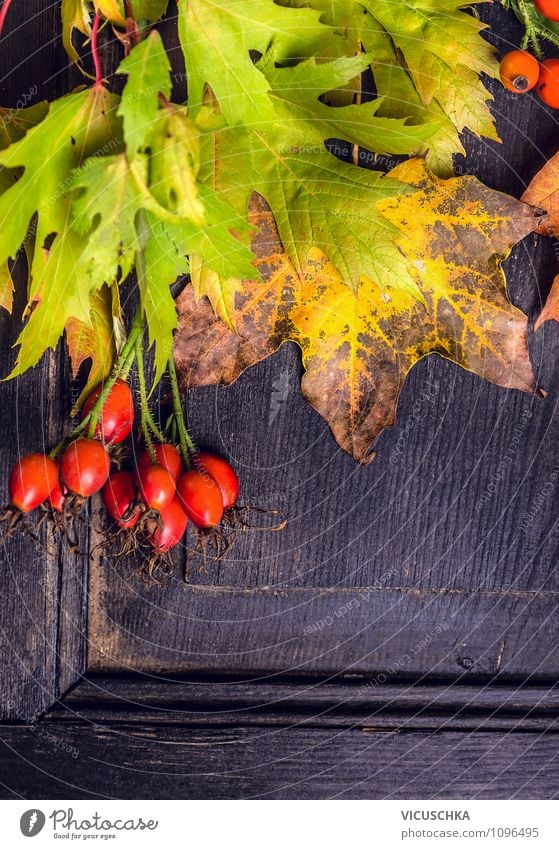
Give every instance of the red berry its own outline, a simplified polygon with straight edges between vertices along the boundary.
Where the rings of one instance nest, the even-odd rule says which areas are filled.
[[[181,456],[178,450],[174,445],[165,443],[166,444],[158,444],[154,446],[157,463],[168,471],[172,476],[174,481],[177,482],[181,475],[183,469]],[[137,465],[137,472],[138,476],[153,463],[148,451],[144,451],[139,458]]]
[[[549,106],[555,108],[559,108],[559,59],[548,59],[542,62],[539,80],[537,87],[537,92],[542,101]]]
[[[134,419],[134,406],[132,393],[128,385],[125,381],[118,379],[109,393],[104,403],[95,431],[95,438],[100,439],[109,444],[115,444],[123,441],[130,434]],[[81,413],[82,420],[91,412],[103,389],[102,384],[90,394],[84,403]]]
[[[151,544],[156,551],[160,553],[164,553],[168,551],[179,543],[185,532],[188,519],[179,501],[176,497],[165,509],[161,511],[159,516],[160,524],[149,538]]]
[[[176,489],[176,485],[174,480],[168,470],[157,464],[155,465],[150,465],[139,473],[138,477],[140,494],[145,504],[150,508],[159,512],[169,506],[175,497]]]
[[[50,507],[56,512],[61,514],[64,512],[65,494],[58,480],[50,494],[48,500]]]
[[[9,484],[9,497],[12,504],[23,513],[29,513],[50,497],[51,493],[58,483],[58,466],[56,462],[44,454],[38,453],[32,453],[20,459],[12,469]]]
[[[223,505],[225,509],[232,507],[236,502],[239,496],[240,486],[238,478],[234,470],[226,460],[216,455],[206,452],[199,452],[194,458],[194,465],[200,471],[206,471],[217,483],[221,491],[223,501]]]
[[[535,6],[542,15],[552,21],[559,21],[559,0],[535,0]]]
[[[67,447],[62,457],[60,468],[62,481],[70,491],[84,497],[88,497],[99,491],[107,480],[110,470],[110,459],[108,454],[101,443],[89,438],[78,438]]]
[[[119,526],[125,528],[131,528],[136,525],[140,517],[140,505],[136,504],[136,490],[133,475],[127,471],[120,471],[111,475],[109,479],[103,488],[102,493],[103,500],[108,513]]]
[[[503,85],[510,91],[521,94],[526,92],[534,88],[538,81],[540,73],[540,66],[537,60],[532,55],[525,51],[521,50],[514,50],[505,55],[500,64],[500,78]]]
[[[190,519],[200,528],[212,528],[217,526],[222,518],[224,507],[220,488],[214,480],[205,473],[195,470],[190,470],[183,474],[178,485],[178,494],[184,509]]]

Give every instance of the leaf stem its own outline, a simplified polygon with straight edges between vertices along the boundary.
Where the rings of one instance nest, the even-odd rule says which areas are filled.
[[[196,453],[196,447],[188,431],[185,421],[182,406],[175,365],[172,355],[168,362],[168,371],[171,387],[174,413],[179,435],[179,443],[181,455],[186,468],[191,468],[191,455]]]
[[[12,0],[4,0],[2,7],[0,11],[0,36],[2,33],[5,22]]]
[[[98,40],[99,28],[101,20],[101,13],[97,11],[94,19],[91,38],[91,50],[95,72],[95,87],[102,87],[103,83],[103,76],[101,62],[99,52],[99,45]]]

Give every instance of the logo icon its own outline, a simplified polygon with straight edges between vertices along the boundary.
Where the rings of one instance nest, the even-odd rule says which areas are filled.
[[[45,815],[41,810],[35,809],[31,809],[22,814],[20,821],[20,829],[23,835],[30,837],[33,837],[39,834],[45,825],[46,819]]]

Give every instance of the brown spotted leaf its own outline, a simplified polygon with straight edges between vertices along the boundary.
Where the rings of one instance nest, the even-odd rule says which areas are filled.
[[[553,282],[552,286],[544,306],[534,325],[534,330],[538,331],[545,322],[552,320],[559,321],[559,275],[556,275]]]
[[[549,160],[535,176],[522,196],[524,202],[540,208],[546,211],[548,215],[542,218],[539,232],[545,235],[559,235],[559,152]]]
[[[512,198],[487,188],[472,176],[442,180],[431,175],[422,160],[412,160],[392,171],[390,177],[416,187],[413,193],[379,201],[377,208],[400,233],[397,243],[422,294],[423,301],[400,289],[381,288],[374,280],[364,278],[357,289],[349,288],[322,252],[312,248],[301,276],[284,252],[272,214],[259,195],[251,200],[251,222],[257,229],[252,243],[262,281],[218,281],[215,275],[194,274],[194,286],[187,287],[179,299],[180,329],[176,339],[175,356],[183,388],[234,381],[244,369],[273,353],[286,340],[296,341],[302,350],[305,373],[302,382],[302,393],[329,423],[340,446],[363,464],[371,460],[371,446],[383,428],[393,423],[398,397],[408,371],[422,357],[435,351],[496,384],[534,393],[535,381],[527,350],[527,318],[507,300],[505,282],[500,263],[514,244],[538,227],[538,216],[532,208]]]
[[[545,211],[548,215],[542,216],[538,232],[543,235],[559,236],[559,152],[551,158],[535,176],[522,196],[522,200]],[[546,321],[553,320],[559,321],[559,274],[554,280],[545,305],[536,322],[534,328],[536,332]]]

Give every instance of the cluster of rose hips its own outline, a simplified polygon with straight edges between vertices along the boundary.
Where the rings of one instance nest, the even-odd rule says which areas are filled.
[[[559,59],[555,58],[546,59],[540,63],[534,56],[524,50],[514,50],[507,53],[503,58],[500,65],[500,78],[503,85],[507,90],[519,94],[525,93],[535,88],[541,100],[547,105],[553,108],[559,109]],[[559,22],[559,0],[535,0],[534,5],[543,16],[552,21]]]
[[[181,451],[171,443],[151,443],[139,456],[132,471],[120,470],[111,471],[113,446],[123,442],[131,432],[134,421],[134,402],[129,386],[124,380],[118,379],[103,400],[92,436],[79,435],[64,446],[59,459],[57,449],[50,455],[32,453],[20,459],[12,469],[9,487],[11,521],[45,504],[55,513],[64,515],[70,502],[80,506],[85,499],[101,491],[106,510],[121,531],[140,527],[146,540],[156,554],[164,554],[179,543],[185,533],[188,519],[199,529],[215,529],[219,524],[225,511],[235,504],[239,495],[239,482],[235,472],[228,462],[219,456],[204,452],[191,453],[186,458],[190,467],[186,468]],[[103,387],[99,387],[87,399],[81,411],[82,423],[86,423],[99,403]]]

